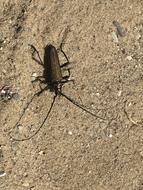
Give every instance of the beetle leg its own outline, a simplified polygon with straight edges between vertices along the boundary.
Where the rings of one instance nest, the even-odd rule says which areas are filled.
[[[32,59],[38,63],[38,64],[43,66],[44,65],[42,59],[41,60],[40,55],[36,48],[32,45],[31,44],[27,44],[31,47],[32,53]],[[36,58],[35,57],[35,51],[37,53],[39,60]]]
[[[68,79],[71,75],[70,68],[67,68],[66,70],[68,73],[69,74],[63,77],[64,78]]]
[[[68,63],[70,63],[68,58],[66,54],[65,53],[62,48],[63,44],[62,42],[60,45],[60,51],[62,52],[66,59]]]
[[[59,82],[62,84],[69,82],[73,82],[74,84],[74,79],[69,79],[69,77],[68,76],[64,76],[63,79],[65,79]]]
[[[41,90],[33,95],[36,96],[34,95],[38,96],[48,89],[48,86],[47,86],[44,88],[43,89],[40,85],[40,88]]]
[[[61,65],[59,66],[62,68],[67,66],[71,63],[69,62],[67,62]]]
[[[43,76],[37,76],[33,81],[32,79],[32,83],[39,81],[42,83],[44,83],[45,80]],[[43,79],[43,80],[42,81],[42,79]]]

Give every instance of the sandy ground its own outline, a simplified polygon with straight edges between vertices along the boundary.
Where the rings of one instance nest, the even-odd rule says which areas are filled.
[[[65,1],[61,0],[0,0],[0,94],[1,98],[0,103],[0,190],[143,190],[143,113],[142,109],[143,105],[143,31],[143,0],[69,0]],[[99,119],[90,115],[69,102],[63,97],[58,97],[48,118],[43,127],[36,136],[28,141],[19,142],[12,140],[11,136],[17,138],[27,137],[34,133],[38,127],[43,121],[48,111],[55,94],[47,90],[33,100],[20,122],[18,126],[14,127],[24,108],[34,93],[40,90],[39,82],[32,84],[32,76],[35,72],[38,76],[42,75],[43,68],[34,61],[31,57],[31,51],[28,44],[34,45],[39,52],[42,60],[44,53],[44,47],[48,44],[53,44],[57,49],[63,40],[65,43],[63,48],[71,62],[71,78],[75,79],[75,84],[69,83],[64,85],[63,92],[80,103],[79,95],[83,103],[105,120]],[[17,94],[9,99],[2,96],[6,89],[1,89],[6,85],[9,87],[10,91]],[[123,36],[120,35],[112,21],[118,21],[122,28]],[[61,63],[65,62],[64,57],[59,53]]]

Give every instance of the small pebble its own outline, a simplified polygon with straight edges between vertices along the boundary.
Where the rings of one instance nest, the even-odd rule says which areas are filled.
[[[133,103],[129,102],[128,106],[131,106],[132,104]]]
[[[2,71],[3,74],[6,74],[7,72],[4,68]]]
[[[33,73],[31,77],[32,77],[32,81],[34,81],[37,77],[37,73]]]
[[[122,93],[121,89],[119,92],[118,90],[118,96],[120,97]]]
[[[25,187],[29,187],[29,183],[28,182],[24,182],[22,185]]]
[[[143,157],[143,151],[141,151],[140,154],[141,157]]]
[[[32,76],[33,77],[37,77],[37,73],[33,73]]]
[[[112,138],[114,136],[111,134],[109,134],[109,137]]]
[[[132,60],[132,56],[127,56],[126,59],[130,61]]]
[[[68,131],[68,134],[71,135],[73,134],[72,131]]]
[[[20,124],[16,127],[20,130],[18,131],[22,131],[23,130],[23,126]]]
[[[1,92],[1,94],[5,94],[6,92],[6,91],[2,89]]]
[[[141,35],[139,34],[137,34],[136,37],[137,40],[141,39]]]
[[[116,32],[112,32],[112,37],[114,42],[117,43],[119,42]]]
[[[12,20],[10,18],[9,24],[13,23],[12,22]]]
[[[26,172],[22,175],[25,177],[29,176],[28,175]]]
[[[6,176],[6,173],[4,171],[0,171],[0,177],[2,177]]]
[[[94,104],[92,102],[91,107],[94,107]]]
[[[100,93],[96,93],[97,96],[100,96]]]
[[[43,155],[44,153],[44,151],[40,151],[39,154],[39,155]]]

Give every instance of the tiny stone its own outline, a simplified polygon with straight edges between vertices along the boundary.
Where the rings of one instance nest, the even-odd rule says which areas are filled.
[[[11,96],[9,94],[7,98],[8,98],[9,101],[11,98]]]
[[[28,182],[24,182],[23,185],[25,187],[29,187],[29,183]]]
[[[40,151],[39,154],[39,155],[43,155],[44,153],[44,151]]]
[[[132,56],[127,56],[126,59],[130,61],[132,60]]]
[[[114,42],[116,43],[120,42],[118,40],[117,34],[116,36],[116,32],[112,32],[112,37]]]
[[[72,135],[72,131],[68,131],[68,134],[71,135]]]
[[[25,177],[29,176],[28,175],[26,172],[22,175]]]
[[[23,130],[23,127],[20,123],[17,127],[20,131]]]
[[[32,81],[34,81],[37,77],[37,73],[33,73],[32,76]]]
[[[137,34],[136,37],[137,40],[141,39],[141,35],[139,34]]]
[[[6,174],[4,171],[0,171],[0,177],[4,177]]]
[[[94,104],[91,104],[91,107],[94,107]]]
[[[114,136],[111,134],[109,134],[109,137],[112,138]]]
[[[128,105],[129,106],[133,105],[132,104],[131,101]]]
[[[123,47],[121,50],[124,55],[126,52],[126,51]]]
[[[37,73],[33,73],[32,76],[33,77],[37,78],[35,77],[37,77]]]
[[[1,92],[1,94],[5,94],[6,92],[6,91],[2,89]]]
[[[101,93],[96,93],[97,96],[101,95],[99,94]]]
[[[120,97],[122,93],[121,89],[118,93],[119,98]]]
[[[140,154],[141,157],[143,157],[143,151],[141,151]]]
[[[7,72],[4,68],[2,71],[5,75]]]

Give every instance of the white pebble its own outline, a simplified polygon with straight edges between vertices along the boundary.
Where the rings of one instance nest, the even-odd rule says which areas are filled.
[[[5,94],[6,92],[6,91],[2,89],[1,92],[1,94]]]
[[[72,131],[68,131],[68,134],[71,135],[73,134]]]
[[[4,171],[0,171],[0,177],[2,177],[6,176],[6,173]]]
[[[18,131],[22,131],[23,130],[23,126],[20,124],[16,127],[20,130]]]
[[[91,107],[94,107],[94,104],[91,104]]]
[[[114,42],[117,43],[119,42],[118,38],[116,34],[116,32],[112,32],[112,37]]]
[[[24,182],[23,185],[25,187],[29,187],[30,184],[28,182]]]
[[[10,25],[12,22],[12,20],[9,20]]]
[[[97,96],[100,96],[100,93],[96,93]]]
[[[139,34],[137,34],[136,37],[137,40],[141,39],[141,35]]]
[[[114,136],[111,134],[109,134],[109,137],[112,138]]]
[[[37,77],[37,73],[33,73],[32,76],[32,81],[34,81]]]
[[[133,103],[129,102],[128,106],[131,106],[132,104]]]
[[[37,77],[37,73],[33,73],[32,76],[33,77],[37,78],[35,77]]]
[[[130,61],[132,60],[132,56],[127,56],[126,59]]]
[[[119,92],[118,90],[118,96],[120,97],[122,93],[121,89]]]
[[[44,153],[44,151],[40,151],[39,154],[39,155],[43,155]]]

